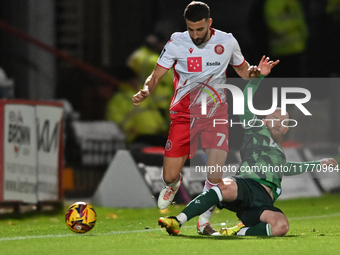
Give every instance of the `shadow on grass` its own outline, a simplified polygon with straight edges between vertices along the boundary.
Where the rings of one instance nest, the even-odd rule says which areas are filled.
[[[281,239],[285,238],[298,237],[295,235],[289,235],[277,237],[273,236],[235,236],[237,235],[229,236],[203,236],[201,235],[193,236],[179,235],[175,236],[176,235],[172,236],[176,238],[191,239],[205,239],[222,240],[242,240],[261,239]]]

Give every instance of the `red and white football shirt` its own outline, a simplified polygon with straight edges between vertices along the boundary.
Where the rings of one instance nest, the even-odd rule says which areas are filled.
[[[174,87],[175,91],[170,106],[170,114],[173,119],[177,116],[192,118],[196,116],[196,112],[201,118],[201,99],[200,95],[203,90],[198,88],[202,88],[209,90],[210,85],[213,89],[215,84],[226,84],[226,70],[229,64],[236,66],[242,65],[245,61],[237,41],[232,34],[213,29],[211,29],[212,35],[208,41],[200,45],[196,46],[192,41],[187,31],[182,33],[174,33],[169,41],[165,46],[158,60],[157,64],[162,67],[168,69],[173,67],[174,73]],[[207,114],[203,117],[209,117],[216,116],[216,111],[221,105],[217,95],[212,92],[211,93],[215,98],[217,105],[211,97],[207,96]],[[222,103],[223,108],[227,107],[226,102],[226,94],[224,89],[216,89]]]

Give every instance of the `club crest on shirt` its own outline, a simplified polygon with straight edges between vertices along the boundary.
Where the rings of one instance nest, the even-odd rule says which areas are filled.
[[[168,151],[172,148],[172,144],[171,140],[167,140],[165,147],[165,150]]]
[[[219,45],[216,45],[214,49],[216,54],[220,55],[224,53],[224,48],[221,44],[217,44]]]

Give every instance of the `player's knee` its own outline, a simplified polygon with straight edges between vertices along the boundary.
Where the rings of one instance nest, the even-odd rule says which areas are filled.
[[[222,193],[226,192],[228,188],[227,185],[225,185],[223,181],[219,183],[218,186],[220,189]]]
[[[221,181],[218,186],[221,190],[223,198],[223,201],[229,202],[234,201],[237,197],[237,186],[236,182],[232,179],[228,178],[226,178]]]
[[[288,221],[282,220],[281,221],[277,221],[275,225],[272,226],[271,231],[271,235],[274,236],[284,236],[289,230],[289,225]]]

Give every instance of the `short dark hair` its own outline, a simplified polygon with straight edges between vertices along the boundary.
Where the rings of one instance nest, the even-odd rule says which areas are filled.
[[[196,22],[201,20],[204,19],[208,20],[210,17],[210,9],[208,5],[202,2],[196,1],[192,1],[186,8],[184,12],[184,18],[192,22]]]

